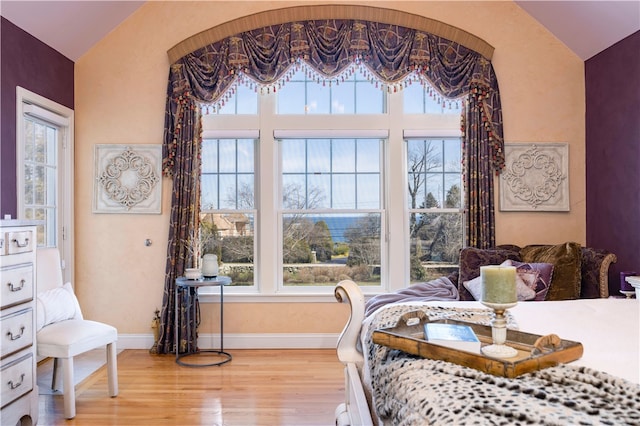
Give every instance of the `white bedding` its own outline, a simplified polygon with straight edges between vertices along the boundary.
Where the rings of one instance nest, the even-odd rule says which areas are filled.
[[[586,300],[546,302],[522,302],[510,311],[520,330],[537,334],[556,334],[564,339],[582,342],[584,349],[583,357],[570,364],[588,367],[608,373],[636,384],[640,383],[640,304],[637,300],[619,299],[590,299]],[[363,370],[363,385],[369,398],[375,398],[375,394],[386,396],[376,402],[371,400],[372,405],[386,412],[385,416],[389,415],[389,410],[396,413],[391,424],[397,422],[410,424],[418,417],[422,422],[427,420],[414,415],[418,412],[412,406],[421,400],[417,395],[407,400],[402,399],[405,385],[396,386],[396,380],[386,375],[400,371],[384,367],[377,369],[376,375],[387,380],[377,386],[377,391],[373,392],[370,378],[369,357],[365,355]],[[395,314],[385,314],[385,309],[392,308],[391,312],[398,311],[397,305],[407,305],[411,310],[420,309],[420,305],[463,308],[486,308],[478,302],[450,302],[438,301],[421,303],[411,302],[394,304],[381,307],[363,321],[360,339],[365,354],[372,353],[367,348],[367,337],[372,329],[371,324],[378,318],[393,318]],[[412,376],[412,383],[419,381],[417,376]],[[409,370],[414,374],[420,374],[415,370]],[[383,423],[378,417],[376,423]],[[394,411],[400,406],[400,412]]]
[[[583,357],[570,364],[589,367],[626,379],[635,383],[640,383],[640,301],[633,299],[610,299],[587,299],[564,301],[521,302],[515,307],[509,310],[513,315],[520,331],[543,335],[553,333],[566,340],[576,341],[583,344],[584,350]],[[480,302],[439,301],[423,303],[431,306],[485,308]],[[383,306],[364,320],[360,339],[367,334],[368,327],[377,312],[386,308]],[[370,387],[370,383],[365,383],[365,387]]]

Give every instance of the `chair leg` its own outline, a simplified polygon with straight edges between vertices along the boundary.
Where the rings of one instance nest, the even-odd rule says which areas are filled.
[[[58,371],[58,358],[54,358],[53,360],[52,379],[51,388],[54,392],[55,391],[59,389],[59,383],[57,383],[57,379],[59,379],[59,377],[57,373]]]
[[[118,388],[117,365],[117,360],[116,343],[111,343],[106,345],[108,378],[109,396],[114,397],[118,395]]]
[[[62,358],[63,371],[64,413],[66,419],[70,419],[74,418],[76,414],[75,399],[74,369],[73,357]]]

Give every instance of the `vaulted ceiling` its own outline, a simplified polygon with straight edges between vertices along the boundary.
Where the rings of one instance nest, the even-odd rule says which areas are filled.
[[[1,0],[0,5],[0,12],[2,16],[72,60],[75,61],[146,2],[142,1],[45,1]],[[586,60],[628,36],[640,30],[640,0],[610,1],[553,1],[515,0],[515,3],[536,19],[582,59]]]

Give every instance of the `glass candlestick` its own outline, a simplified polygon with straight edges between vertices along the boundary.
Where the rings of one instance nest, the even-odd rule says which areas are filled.
[[[505,345],[507,332],[506,323],[507,323],[505,313],[507,309],[516,306],[517,302],[511,303],[494,303],[485,301],[481,301],[482,304],[494,310],[494,318],[491,322],[492,332],[492,338],[493,344],[481,348],[482,353],[490,357],[497,358],[509,358],[514,357],[518,354],[517,350],[509,346]]]

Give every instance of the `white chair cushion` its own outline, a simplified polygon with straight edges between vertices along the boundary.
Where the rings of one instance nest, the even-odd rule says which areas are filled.
[[[72,319],[51,324],[44,327],[37,333],[36,338],[38,355],[47,357],[64,358],[72,357],[92,349],[117,341],[117,329],[111,326],[103,323],[88,320]]]
[[[45,326],[53,323],[70,319],[83,319],[79,303],[74,293],[70,283],[63,284],[63,286],[51,289],[38,294],[37,298],[36,317],[36,330],[38,331]]]

